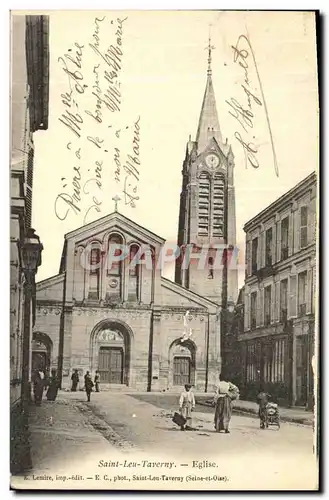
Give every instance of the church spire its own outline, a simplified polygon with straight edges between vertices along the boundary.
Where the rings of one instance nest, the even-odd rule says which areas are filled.
[[[217,112],[215,96],[212,80],[212,69],[211,65],[212,61],[212,51],[215,47],[211,43],[210,35],[207,48],[208,52],[208,58],[207,81],[200,115],[196,139],[199,153],[205,149],[211,137],[215,138],[220,145],[222,142],[222,138],[220,130]]]

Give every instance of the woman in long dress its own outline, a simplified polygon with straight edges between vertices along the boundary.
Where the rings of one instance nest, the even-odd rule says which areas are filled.
[[[52,369],[51,372],[51,377],[50,377],[48,389],[46,395],[48,401],[55,401],[56,399],[59,387],[59,381],[55,369]]]
[[[216,432],[226,431],[224,432],[229,434],[229,424],[231,419],[232,413],[232,400],[239,398],[239,389],[232,383],[221,380],[218,385],[214,401],[216,407],[214,421]]]
[[[34,391],[34,400],[36,405],[40,406],[41,404],[43,394],[44,386],[44,381],[41,377],[39,371],[36,371],[34,375],[33,381]]]

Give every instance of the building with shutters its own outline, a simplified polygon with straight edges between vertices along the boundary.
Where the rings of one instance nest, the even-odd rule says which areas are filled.
[[[246,259],[247,263],[244,296],[244,327],[239,336],[242,367],[242,398],[253,399],[261,386],[284,403],[291,405],[310,406],[313,392],[313,377],[312,364],[314,352],[315,330],[315,307],[317,295],[316,282],[316,235],[317,181],[316,174],[312,173],[293,188],[245,224],[244,228],[246,235]]]
[[[24,306],[26,295],[24,285],[25,281],[22,266],[22,245],[31,228],[34,156],[33,134],[40,130],[48,129],[49,69],[49,25],[48,16],[29,16],[14,14],[11,18],[11,99],[10,176],[10,200],[11,204],[10,223],[10,384],[12,455],[13,467],[19,468],[22,450],[20,439],[23,425],[22,420],[22,409],[21,405],[23,369],[23,335],[24,325],[30,321],[29,317],[24,318]]]
[[[187,268],[178,259],[176,269],[175,282],[163,278],[158,263],[165,240],[116,211],[109,215],[65,235],[62,258],[58,274],[37,284],[37,312],[32,359],[35,368],[40,365],[47,369],[57,368],[63,387],[70,387],[72,372],[77,368],[83,386],[83,376],[88,369],[92,373],[99,370],[103,389],[118,384],[142,390],[171,390],[190,382],[200,391],[214,390],[221,368],[221,340],[222,312],[228,296],[237,299],[237,270],[215,265],[216,254],[211,247],[204,266],[197,267],[199,252],[201,245],[235,245],[235,200],[233,175],[234,163],[232,149],[222,137],[218,119],[211,70],[211,48],[210,43],[206,87],[195,141],[188,140],[184,162],[179,218],[178,245],[181,249],[193,248],[194,256],[193,263]],[[108,265],[108,254],[115,245],[122,245],[127,251],[127,259]],[[142,262],[131,268],[130,263],[142,249]],[[151,268],[145,265],[150,258],[152,263]]]

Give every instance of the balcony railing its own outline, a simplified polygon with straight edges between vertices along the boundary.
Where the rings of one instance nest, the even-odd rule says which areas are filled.
[[[289,251],[288,247],[283,247],[285,248],[281,248],[281,260],[284,260],[288,258],[288,255]]]
[[[281,308],[280,317],[280,321],[284,323],[287,321],[288,316],[288,312],[286,308],[282,309]]]
[[[259,281],[271,276],[275,275],[276,273],[275,269],[274,269],[273,265],[267,265],[259,269],[252,273],[255,275],[256,275]]]
[[[269,314],[265,314],[264,323],[265,326],[269,326],[271,322],[271,315]]]
[[[299,306],[299,311],[298,309],[299,315],[299,316],[303,316],[306,315],[306,303],[301,304]]]

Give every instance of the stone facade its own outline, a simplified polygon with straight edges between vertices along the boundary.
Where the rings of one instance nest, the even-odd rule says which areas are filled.
[[[313,376],[312,363],[315,343],[315,306],[317,298],[316,277],[316,237],[317,181],[314,172],[245,225],[247,267],[244,294],[244,331],[239,334],[243,372],[243,393],[246,398],[254,397],[261,384],[283,401],[292,405],[310,405],[313,389]]]
[[[37,284],[37,308],[34,339],[40,341],[40,349],[34,350],[34,363],[45,361],[45,369],[58,368],[62,378],[62,387],[70,387],[72,370],[79,369],[81,384],[87,370],[94,374],[96,369],[101,372],[101,381],[103,389],[113,384],[121,384],[141,390],[167,390],[187,382],[191,383],[200,391],[216,384],[220,370],[220,335],[217,304],[162,277],[160,270],[153,264],[151,269],[147,269],[146,261],[138,265],[139,282],[136,287],[136,294],[132,294],[131,279],[136,284],[135,276],[131,275],[128,258],[120,266],[120,270],[108,271],[105,258],[109,243],[113,237],[120,238],[124,245],[131,249],[132,245],[151,249],[156,261],[160,253],[164,240],[116,212],[66,235],[60,274]],[[89,250],[91,243],[103,258],[96,273],[85,268],[85,254],[90,256]],[[188,340],[182,341],[184,330],[184,317],[189,310],[188,325],[193,334]],[[117,366],[112,370],[111,363]]]

